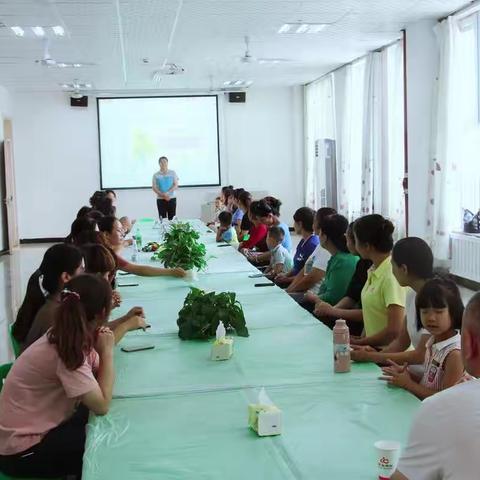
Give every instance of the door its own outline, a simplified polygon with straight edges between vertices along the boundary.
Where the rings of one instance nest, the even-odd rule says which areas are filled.
[[[10,119],[5,119],[3,124],[4,130],[4,156],[5,186],[5,196],[4,200],[7,212],[8,234],[8,243],[10,251],[19,247],[19,242],[17,218],[16,198],[14,165],[12,123]]]

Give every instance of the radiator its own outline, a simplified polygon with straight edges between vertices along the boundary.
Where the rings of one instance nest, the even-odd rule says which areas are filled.
[[[450,237],[451,241],[451,267],[450,272],[457,276],[477,282],[480,282],[480,235],[467,234],[461,233],[452,233]]]

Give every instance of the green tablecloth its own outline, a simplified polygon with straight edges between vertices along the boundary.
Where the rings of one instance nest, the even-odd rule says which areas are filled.
[[[302,309],[277,287],[255,288],[254,284],[265,280],[247,278],[255,270],[233,248],[217,248],[213,234],[203,233],[202,238],[209,252],[217,256],[193,285],[207,290],[236,291],[243,306],[250,334],[249,338],[235,338],[234,355],[227,363],[209,361],[211,342],[184,342],[177,337],[176,318],[190,285],[184,280],[169,278],[134,278],[140,286],[121,289],[123,301],[119,314],[136,304],[144,306],[151,330],[129,333],[117,348],[115,359],[116,380],[111,411],[106,417],[92,417],[88,429],[83,478],[87,480],[111,478],[120,479],[257,479],[374,479],[376,471],[373,444],[378,439],[393,439],[405,441],[412,415],[420,403],[403,390],[389,388],[377,379],[380,370],[372,364],[353,364],[351,373],[335,375],[332,370],[331,332]],[[280,437],[259,438],[247,428],[247,404],[255,399],[262,385],[284,415],[284,431]],[[121,352],[120,346],[153,343],[155,350],[132,353]],[[142,231],[143,240],[155,239],[158,233],[150,224],[143,224]],[[204,225],[194,220],[195,227],[205,233]]]

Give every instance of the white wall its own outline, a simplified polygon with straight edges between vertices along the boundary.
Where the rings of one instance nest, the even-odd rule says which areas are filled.
[[[408,26],[407,31],[407,57],[408,121],[408,129],[409,143],[408,147],[409,161],[409,235],[424,238],[426,234],[429,164],[432,150],[431,149],[433,117],[435,97],[436,82],[439,64],[439,51],[434,32],[436,21],[422,21]]]
[[[15,95],[13,103],[15,110],[15,155],[20,239],[65,236],[79,207],[86,204],[91,193],[99,187],[99,170],[96,101],[90,97],[89,108],[71,108],[67,96],[61,93],[25,93]],[[232,104],[221,98],[222,138],[222,184],[232,184],[252,190],[266,190],[283,200],[282,217],[291,225],[293,212],[303,204],[303,102],[302,88],[249,89],[246,104]],[[156,209],[153,194],[150,190],[118,191],[119,214],[135,218],[155,215]],[[216,193],[217,188],[185,188],[180,190],[178,213],[181,217],[200,217],[200,204]],[[152,170],[157,165],[152,158]],[[174,169],[174,159],[170,160]]]
[[[11,103],[11,98],[9,93],[4,87],[0,86],[0,145],[4,139],[3,120],[11,117],[11,112],[12,108]],[[2,205],[0,205],[0,250],[4,250],[7,246],[7,233],[4,228],[4,221],[6,221],[4,218],[5,212],[3,204],[3,192],[0,201],[2,201]],[[0,170],[1,174],[3,175],[3,166]],[[0,180],[3,184],[4,180],[3,177]]]

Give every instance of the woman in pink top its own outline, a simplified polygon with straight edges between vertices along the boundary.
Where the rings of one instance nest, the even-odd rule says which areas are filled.
[[[85,436],[85,427],[89,410],[98,415],[107,414],[111,402],[114,376],[113,367],[114,335],[110,329],[102,327],[110,314],[112,291],[106,280],[98,276],[83,274],[72,279],[66,286],[51,329],[24,352],[14,364],[6,380],[0,395],[0,471],[13,477],[55,477],[69,475],[81,476]]]

